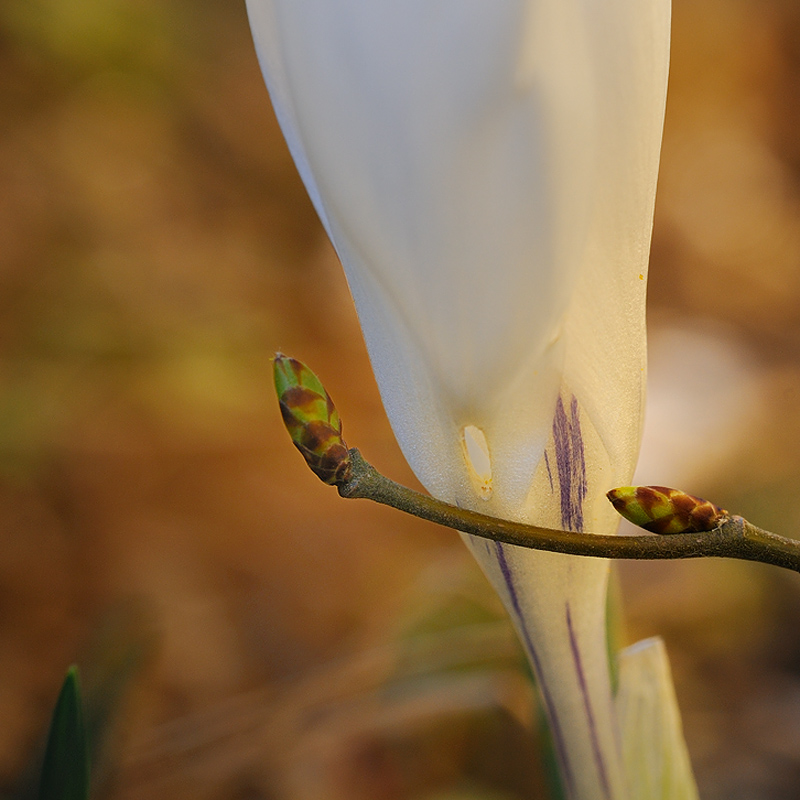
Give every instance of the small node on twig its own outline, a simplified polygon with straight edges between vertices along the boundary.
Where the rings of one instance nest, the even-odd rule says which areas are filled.
[[[642,486],[638,487],[619,487],[608,492],[607,497],[619,514],[632,523],[651,532],[659,534],[674,534],[711,531],[723,524],[730,516],[728,512],[718,507],[709,501],[693,496],[679,490],[661,486]]]

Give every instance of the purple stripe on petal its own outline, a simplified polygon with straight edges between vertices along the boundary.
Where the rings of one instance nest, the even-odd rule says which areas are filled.
[[[575,478],[576,504],[580,508],[581,522],[578,530],[582,530],[583,521],[582,516],[582,507],[588,491],[586,472],[585,454],[580,423],[580,412],[577,398],[573,395],[571,402],[571,420],[572,454],[574,461],[572,473]]]
[[[562,526],[567,530],[582,531],[584,523],[583,516],[583,505],[587,492],[587,482],[583,443],[580,424],[580,414],[577,398],[572,397],[568,416],[561,396],[557,401],[553,425],[553,434],[560,491]]]
[[[575,797],[574,788],[575,784],[569,761],[566,755],[566,748],[564,738],[556,712],[555,707],[547,687],[543,682],[541,665],[530,634],[527,628],[510,568],[507,561],[503,545],[499,542],[495,542],[497,560],[500,567],[514,613],[517,619],[521,633],[535,671],[540,691],[547,710],[557,756],[565,783],[568,797]]]
[[[553,477],[551,469],[550,462],[547,450],[545,450],[544,455],[548,478],[551,492],[553,492],[554,488]]]
[[[566,607],[566,620],[573,659],[581,691],[586,717],[588,722],[593,753],[596,764],[601,785],[605,796],[610,799],[611,794],[605,762],[599,744],[594,717],[588,693],[579,647],[575,636],[569,603]]]

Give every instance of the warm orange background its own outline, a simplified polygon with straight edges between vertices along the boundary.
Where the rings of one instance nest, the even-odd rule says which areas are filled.
[[[343,278],[294,171],[272,114],[252,48],[243,3],[214,0],[3,0],[0,9],[0,659],[0,781],[10,790],[31,758],[68,663],[78,659],[88,684],[131,649],[142,661],[117,724],[107,797],[337,799],[532,798],[542,780],[527,739],[528,695],[512,642],[494,601],[454,535],[362,502],[346,503],[307,472],[280,427],[268,359],[277,347],[306,360],[321,374],[343,414],[347,438],[392,477],[412,482],[383,415]],[[653,403],[641,475],[648,482],[676,482],[782,534],[800,530],[800,9],[796,0],[675,0],[672,73],[650,281]],[[661,633],[669,649],[703,800],[796,798],[800,780],[800,578],[758,565],[703,563],[623,565],[629,638]]]

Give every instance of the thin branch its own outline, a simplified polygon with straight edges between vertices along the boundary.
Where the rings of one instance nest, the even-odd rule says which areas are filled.
[[[573,532],[538,527],[495,518],[445,503],[396,483],[382,475],[363,458],[356,448],[349,451],[352,469],[347,479],[338,485],[340,496],[347,498],[365,498],[447,527],[491,540],[529,548],[582,556],[640,560],[724,557],[765,563],[800,572],[800,542],[759,529],[739,516],[728,517],[719,527],[707,532],[654,535],[617,536]]]

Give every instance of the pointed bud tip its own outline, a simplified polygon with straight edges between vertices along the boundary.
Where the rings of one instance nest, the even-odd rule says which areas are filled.
[[[342,436],[342,423],[333,402],[318,377],[302,362],[278,352],[273,359],[273,376],[284,423],[294,443],[313,472],[325,483],[336,486],[350,479],[351,461],[347,446]]]
[[[607,497],[619,514],[632,523],[654,533],[665,534],[704,532],[711,531],[723,523],[729,516],[728,512],[708,501],[668,487],[658,486],[636,486],[614,488],[607,493]]]

